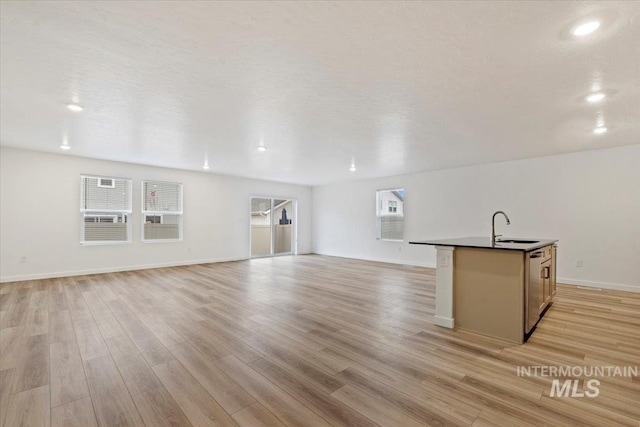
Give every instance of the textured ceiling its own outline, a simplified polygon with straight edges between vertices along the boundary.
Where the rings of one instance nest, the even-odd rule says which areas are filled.
[[[1,2],[1,145],[89,157],[196,170],[200,170],[206,155],[212,172],[312,185],[336,181],[375,177],[640,143],[640,2],[196,2]],[[601,29],[581,39],[569,35],[571,27],[591,17],[602,21]],[[583,98],[596,88],[609,96],[597,104],[588,104]],[[64,106],[75,100],[86,108],[83,113],[72,113]],[[591,132],[599,120],[610,129],[601,136]],[[58,147],[65,139],[73,149],[63,153]],[[256,149],[261,140],[268,149],[264,154]],[[353,158],[358,171],[348,171]]]

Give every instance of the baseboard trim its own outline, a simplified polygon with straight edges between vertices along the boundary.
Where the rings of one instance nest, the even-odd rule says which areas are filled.
[[[86,275],[100,274],[151,269],[158,268],[174,267],[203,264],[240,261],[252,259],[249,257],[228,257],[224,258],[206,259],[150,264],[131,266],[112,267],[106,268],[82,270],[59,272],[31,274],[27,275],[5,276],[0,276],[0,283],[13,282],[44,279]],[[299,255],[306,255],[311,254],[308,252],[296,254]]]
[[[436,264],[426,263],[412,261],[389,259],[369,257],[363,257],[359,256],[357,257],[349,255],[342,254],[328,253],[314,252],[311,254],[351,259],[366,261],[386,263],[419,267],[436,268]]]
[[[222,258],[195,260],[120,267],[116,267],[60,272],[44,273],[10,276],[0,276],[0,283],[77,276],[149,269],[192,265],[225,262],[241,261],[251,259],[248,257],[229,257],[227,258]],[[600,282],[596,282],[567,278],[560,278],[556,279],[558,283],[595,288],[626,291],[631,292],[640,293],[640,286]],[[302,253],[297,255],[320,255],[359,260],[429,268],[436,268],[435,264],[410,261],[368,257],[356,257],[344,254],[314,252],[310,253]]]
[[[640,286],[627,285],[623,284],[608,283],[604,282],[595,282],[575,279],[569,278],[562,278],[558,277],[556,282],[563,284],[575,285],[584,287],[605,289],[614,290],[626,291],[631,292],[640,293]]]
[[[240,261],[250,259],[247,257],[230,257],[224,258],[208,259],[161,263],[140,265],[115,267],[94,269],[70,271],[32,274],[27,275],[9,276],[0,277],[0,283],[55,278],[88,275],[109,273],[160,268],[192,265],[225,262]]]
[[[434,315],[434,324],[443,327],[451,329],[454,328],[455,323],[453,318],[450,318],[437,315]]]
[[[558,277],[557,282],[559,283],[582,286],[593,288],[600,288],[604,289],[617,290],[640,293],[640,286],[635,286],[631,285],[610,283],[588,281],[569,278],[562,278]],[[354,256],[344,254],[313,252],[315,254],[329,256],[367,261],[387,263],[405,265],[432,268],[436,268],[435,264],[417,262],[411,261],[393,260],[381,258]]]

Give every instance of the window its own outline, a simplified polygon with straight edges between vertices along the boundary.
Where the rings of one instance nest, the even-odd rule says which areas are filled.
[[[157,242],[178,241],[182,240],[183,193],[183,186],[179,183],[152,181],[142,181],[142,216],[143,220],[142,229],[142,242]]]
[[[404,189],[395,189],[391,190],[379,190],[376,194],[377,238],[381,240],[403,240],[404,212],[404,204],[405,194]]]
[[[81,205],[80,209],[82,217],[81,226],[81,244],[104,244],[130,242],[131,238],[129,217],[131,213],[132,198],[131,185],[131,180],[119,178],[110,178],[82,175],[81,180]]]

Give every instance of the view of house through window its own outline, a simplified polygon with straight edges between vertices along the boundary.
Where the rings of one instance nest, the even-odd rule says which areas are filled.
[[[131,238],[129,216],[131,212],[131,180],[127,179],[89,176],[81,176],[81,211],[82,217],[81,244],[100,244],[130,242]]]
[[[142,232],[142,241],[147,242],[153,241],[157,242],[178,241],[182,239],[183,219],[183,185],[179,183],[152,181],[142,181],[142,213],[143,217]]]
[[[403,240],[404,210],[404,202],[405,194],[404,189],[393,189],[391,190],[383,190],[377,191],[377,206],[376,210],[377,220],[377,238],[383,240]]]

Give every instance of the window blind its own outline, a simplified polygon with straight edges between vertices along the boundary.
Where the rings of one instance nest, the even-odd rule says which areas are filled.
[[[81,243],[85,244],[114,243],[130,241],[130,223],[129,218],[132,208],[132,184],[130,179],[90,176],[82,175],[81,180],[81,193],[80,197],[81,203],[80,209],[82,218],[81,225]]]
[[[124,212],[131,213],[132,198],[131,197],[131,180],[127,179],[98,177],[90,176],[81,176],[82,183],[81,200],[81,211],[86,212]],[[113,187],[100,184],[106,180],[111,180]]]
[[[142,241],[178,241],[182,239],[183,209],[183,185],[179,183],[154,181],[142,181],[141,191],[142,193]]]
[[[403,240],[403,224],[404,220],[402,216],[398,215],[386,215],[380,217],[380,239],[397,240]]]

